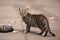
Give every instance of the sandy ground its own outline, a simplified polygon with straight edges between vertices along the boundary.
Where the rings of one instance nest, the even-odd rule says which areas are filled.
[[[60,0],[0,0],[0,25],[3,24],[5,24],[12,25],[15,31],[14,32],[6,33],[0,33],[0,40],[60,40]],[[24,35],[23,30],[25,30],[25,28],[26,24],[22,21],[21,16],[19,14],[19,10],[17,9],[22,8],[26,8],[27,6],[31,7],[29,8],[29,12],[32,14],[43,14],[48,18],[51,30],[52,30],[52,32],[56,34],[56,37],[54,37],[47,35],[47,37],[43,37],[40,35],[37,34],[41,31],[37,28],[33,28],[32,26],[31,31],[31,32],[27,34],[25,34]]]

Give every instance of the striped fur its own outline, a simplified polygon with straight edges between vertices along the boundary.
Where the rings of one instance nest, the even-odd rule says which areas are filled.
[[[45,34],[43,36],[45,37],[46,36],[48,32],[53,36],[55,36],[55,34],[51,32],[49,25],[48,19],[43,15],[41,14],[37,15],[33,15],[29,13],[27,9],[23,9],[22,11],[19,7],[19,11],[23,21],[26,23],[26,33],[30,32],[30,28],[32,27],[36,27],[40,29],[41,31],[42,32],[38,34],[42,35],[45,31]]]

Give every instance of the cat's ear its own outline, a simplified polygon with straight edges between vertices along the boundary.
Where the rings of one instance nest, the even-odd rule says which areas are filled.
[[[26,10],[27,12],[29,8],[26,8]]]
[[[30,8],[30,7],[31,6],[27,6],[25,7],[28,12]]]
[[[20,7],[19,10],[20,12]]]

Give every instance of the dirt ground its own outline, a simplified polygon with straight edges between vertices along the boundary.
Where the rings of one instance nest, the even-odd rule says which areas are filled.
[[[13,26],[14,30],[13,32],[7,33],[0,33],[0,40],[60,40],[60,0],[0,0],[0,25],[4,24],[11,25]],[[25,34],[24,35],[23,30],[25,30],[26,25],[22,20],[20,15],[19,14],[19,10],[17,9],[22,8],[27,8],[25,7],[29,7],[29,12],[32,14],[43,14],[48,18],[50,27],[52,31],[52,32],[56,34],[56,37],[53,37],[48,35],[45,37],[40,36],[42,35],[38,35],[38,33],[41,31],[37,28],[33,28],[32,26],[31,31],[31,32],[27,34]]]

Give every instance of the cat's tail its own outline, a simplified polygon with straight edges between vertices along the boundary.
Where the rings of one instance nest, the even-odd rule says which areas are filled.
[[[51,28],[50,30],[48,19],[47,21],[47,26],[49,30],[49,34],[50,34],[55,37],[56,36],[52,31],[51,33]]]

